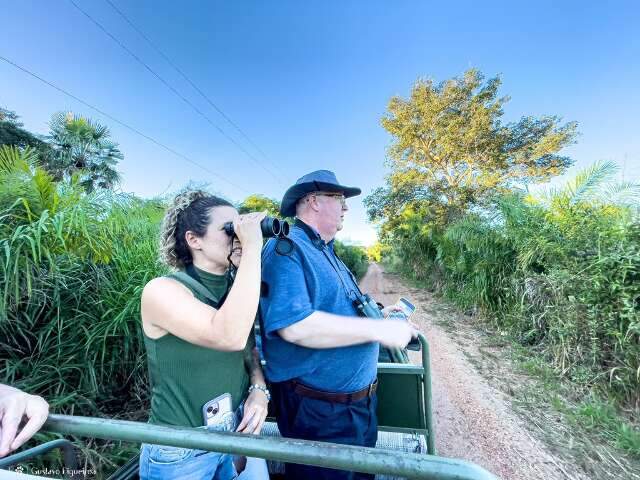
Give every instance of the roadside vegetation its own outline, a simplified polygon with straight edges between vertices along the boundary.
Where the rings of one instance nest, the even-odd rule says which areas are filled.
[[[0,381],[44,397],[56,413],[147,421],[149,402],[146,360],[139,316],[140,293],[149,280],[167,272],[158,260],[157,249],[158,230],[164,211],[165,199],[143,199],[116,191],[120,176],[115,167],[123,156],[106,127],[95,122],[72,114],[54,114],[49,135],[39,136],[23,129],[16,113],[0,109],[0,339]],[[84,446],[90,467],[105,475],[138,451],[138,446],[82,439],[77,443]],[[238,206],[241,211],[266,210],[273,215],[277,214],[277,202],[259,195],[251,195]],[[360,248],[338,245],[344,261],[359,273],[365,271]],[[31,445],[52,438],[47,434],[39,434]],[[55,453],[43,463],[49,466],[55,461]]]
[[[482,319],[500,335],[513,339],[528,360],[528,370],[556,383],[567,380],[574,390],[570,397],[559,396],[555,405],[595,435],[607,438],[614,447],[640,458],[640,250],[640,185],[616,180],[617,166],[604,160],[584,169],[560,188],[532,187],[564,172],[574,162],[559,152],[575,140],[576,124],[561,124],[557,117],[525,118],[513,123],[504,123],[502,107],[506,99],[497,97],[499,78],[485,80],[477,71],[470,70],[464,76],[436,84],[430,81],[417,81],[408,99],[393,98],[382,122],[393,138],[389,153],[387,185],[366,198],[370,218],[379,224],[382,243],[369,250],[370,258],[378,257],[394,270],[443,295],[468,314]]]

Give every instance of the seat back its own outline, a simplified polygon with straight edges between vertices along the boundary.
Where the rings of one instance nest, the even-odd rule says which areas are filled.
[[[409,430],[422,432],[427,429],[427,424],[424,391],[424,371],[422,367],[409,364],[378,363],[378,387],[377,391],[378,403],[377,414],[379,428],[389,431]]]

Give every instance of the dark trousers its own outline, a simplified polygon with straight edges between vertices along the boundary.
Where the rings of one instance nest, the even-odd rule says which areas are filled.
[[[306,397],[295,393],[287,383],[272,384],[273,397],[278,426],[282,436],[292,438],[370,447],[375,447],[377,439],[377,420],[376,413],[377,399],[375,394],[352,403],[340,403]],[[293,480],[372,480],[374,475],[296,464],[285,464],[285,479]]]

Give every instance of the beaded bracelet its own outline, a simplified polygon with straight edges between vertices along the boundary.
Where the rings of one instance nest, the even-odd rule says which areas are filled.
[[[262,385],[256,384],[254,384],[249,387],[248,392],[249,393],[250,393],[255,390],[259,390],[263,392],[267,398],[268,401],[271,401],[271,395],[267,387]]]

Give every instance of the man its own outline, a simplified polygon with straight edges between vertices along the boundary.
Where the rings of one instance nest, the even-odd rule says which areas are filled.
[[[360,189],[340,185],[332,171],[320,170],[301,177],[284,195],[280,209],[282,216],[297,218],[289,236],[294,245],[284,240],[271,239],[264,247],[262,259],[262,289],[260,306],[266,374],[273,387],[273,395],[279,429],[282,436],[371,447],[375,446],[377,438],[376,398],[375,394],[377,362],[380,344],[390,348],[404,348],[415,334],[413,327],[402,321],[361,318],[354,303],[360,292],[353,275],[334,253],[333,239],[342,226],[345,212],[349,210],[345,199],[362,193]],[[374,478],[370,475],[301,465],[286,464],[286,477],[290,479],[355,479]],[[391,309],[384,309],[386,317]]]
[[[48,416],[49,404],[41,397],[27,394],[8,385],[0,384],[0,459],[18,448],[36,433],[46,420]],[[18,430],[23,419],[27,420],[18,434]]]

